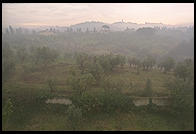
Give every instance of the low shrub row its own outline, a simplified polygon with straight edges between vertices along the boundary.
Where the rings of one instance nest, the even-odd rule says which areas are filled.
[[[83,95],[79,96],[72,96],[72,100],[74,104],[82,109],[83,113],[87,113],[92,112],[90,113],[102,112],[106,112],[108,113],[120,111],[128,111],[135,107],[131,98],[123,94],[116,90],[110,90],[108,91],[102,91],[95,93],[84,93]]]

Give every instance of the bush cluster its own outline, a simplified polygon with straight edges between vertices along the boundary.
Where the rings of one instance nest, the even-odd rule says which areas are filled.
[[[94,113],[99,112],[108,113],[120,111],[128,111],[133,108],[134,108],[134,106],[133,102],[131,98],[117,91],[113,90],[105,91],[106,90],[91,94],[89,93],[85,93],[81,96],[73,97],[72,99],[74,104],[81,108],[84,113]]]

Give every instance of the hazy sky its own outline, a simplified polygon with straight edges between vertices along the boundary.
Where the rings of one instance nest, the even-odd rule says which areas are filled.
[[[111,23],[123,20],[127,22],[143,23],[148,22],[160,23],[161,22],[165,24],[175,24],[194,23],[194,3],[26,3],[14,4],[3,4],[2,9],[2,20],[3,26],[13,25],[17,26],[40,25],[52,25],[67,26],[78,23],[86,21],[99,21],[107,23]]]

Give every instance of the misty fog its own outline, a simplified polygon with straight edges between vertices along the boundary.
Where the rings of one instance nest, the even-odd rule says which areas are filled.
[[[163,3],[69,3],[51,3],[15,4],[3,3],[2,14],[2,116],[2,125],[3,131],[36,131],[34,130],[61,131],[143,131],[172,131],[176,130],[181,131],[194,131],[194,33],[193,14],[194,8],[192,3],[187,4]],[[177,12],[188,11],[180,16]],[[159,8],[159,12],[152,15],[152,12],[156,12]],[[174,14],[168,14],[171,10]],[[103,10],[99,10],[101,6]]]

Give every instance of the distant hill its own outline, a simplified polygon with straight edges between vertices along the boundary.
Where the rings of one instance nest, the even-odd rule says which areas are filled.
[[[96,31],[100,31],[101,30],[103,25],[105,25],[109,26],[111,31],[124,31],[129,29],[130,30],[131,28],[132,32],[134,29],[135,31],[140,28],[146,27],[155,28],[153,27],[168,28],[177,28],[181,27],[180,31],[181,30],[186,30],[187,27],[193,27],[194,25],[190,23],[186,24],[176,25],[169,25],[161,23],[155,23],[145,22],[144,24],[140,24],[131,22],[127,22],[121,21],[112,23],[112,24],[96,21],[87,21],[85,22],[84,22],[76,24],[69,26],[34,26],[29,25],[27,26],[22,26],[22,28],[26,28],[30,30],[34,30],[39,32],[40,31],[48,29],[53,28],[58,31],[61,32],[67,31],[67,30],[71,28],[74,31],[76,31],[81,28],[82,33],[83,32],[87,31],[87,28],[90,31],[94,31],[94,28]],[[7,27],[3,27],[2,30],[4,32],[5,32]],[[13,27],[16,28],[20,28],[18,27]]]
[[[59,32],[65,31],[71,28],[74,31],[78,31],[76,30],[81,29],[82,32],[84,32],[88,30],[89,31],[94,31],[94,30],[98,31],[102,30],[102,26],[105,25],[109,26],[111,31],[124,31],[128,29],[136,30],[140,28],[147,27],[152,27],[150,28],[159,27],[161,28],[164,27],[170,28],[168,27],[175,27],[171,25],[167,25],[162,23],[147,23],[147,22],[144,24],[139,24],[131,22],[116,22],[111,24],[97,21],[87,21],[85,22],[84,22],[72,25],[68,27],[67,25],[66,27],[60,26],[45,26],[37,27],[37,29],[42,30],[51,28],[55,28],[56,30],[61,31]]]
[[[102,22],[90,21],[92,22],[87,21],[87,22],[80,23],[78,24],[72,25],[69,27],[76,31],[77,28],[81,28],[81,29],[83,32],[87,30],[88,29],[89,31],[93,31],[94,29],[94,28],[98,31],[100,31],[101,30],[103,25],[107,25],[109,26],[111,31],[123,31],[127,29],[127,28],[129,29],[133,29],[137,30],[138,28],[147,27],[171,27],[171,25],[161,24],[163,23],[147,23],[147,22],[144,24],[139,24],[130,22],[126,22],[120,21],[122,22],[117,22],[110,24]]]
[[[150,23],[140,24],[129,22],[117,22],[115,23],[114,23],[110,25],[114,31],[121,31],[126,29],[127,28],[132,29],[132,28],[136,30],[136,29],[144,27],[153,27],[151,28],[156,27],[165,27],[169,26],[161,23]]]
[[[94,29],[94,28],[98,31],[100,31],[103,25],[109,25],[109,24],[101,22],[92,21],[90,22],[86,22],[73,25],[70,26],[71,29],[72,27],[75,32],[77,29],[77,28],[81,28],[81,29],[84,33],[87,29],[87,27],[89,31],[93,31]]]

